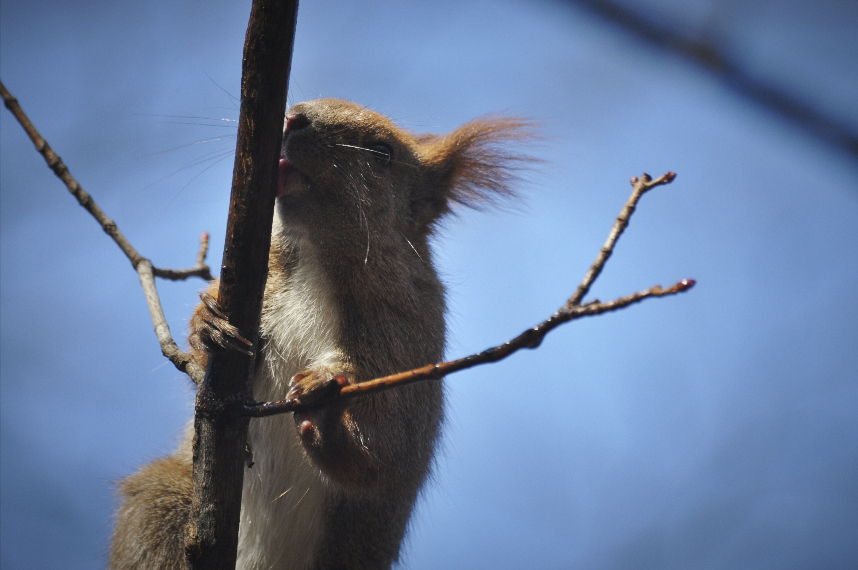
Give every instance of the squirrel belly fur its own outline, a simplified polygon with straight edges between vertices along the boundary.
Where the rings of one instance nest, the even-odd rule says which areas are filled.
[[[433,264],[429,240],[437,225],[456,203],[476,208],[510,192],[521,157],[510,144],[529,137],[530,123],[510,117],[479,117],[446,135],[416,135],[401,129],[384,116],[348,101],[324,99],[293,106],[286,114],[268,276],[264,296],[257,367],[250,390],[255,401],[270,401],[308,394],[331,382],[354,383],[443,360],[445,344],[444,291]],[[407,386],[301,412],[250,420],[247,445],[252,454],[244,473],[237,565],[239,569],[383,569],[395,562],[417,496],[429,473],[443,416],[443,390],[440,380]],[[185,568],[184,529],[189,517],[192,490],[191,433],[174,454],[145,466],[120,483],[121,501],[110,551],[112,569]],[[211,351],[235,349],[237,334],[216,315],[217,282],[209,288],[210,301],[198,305],[191,319],[189,340],[193,356],[204,366]]]

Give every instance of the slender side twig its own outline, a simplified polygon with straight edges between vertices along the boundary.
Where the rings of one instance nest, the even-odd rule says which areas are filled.
[[[210,268],[205,262],[206,257],[209,245],[209,236],[208,232],[202,232],[200,239],[200,249],[199,249],[196,263],[193,267],[181,270],[153,268],[154,276],[174,281],[185,280],[192,277],[199,277],[211,282],[214,278],[211,273]]]
[[[614,223],[607,240],[576,291],[556,313],[538,325],[525,331],[515,338],[503,344],[460,359],[425,366],[408,371],[345,386],[314,401],[313,405],[336,398],[350,398],[422,381],[438,379],[445,375],[481,364],[498,361],[523,348],[535,348],[540,345],[546,334],[561,324],[583,317],[617,310],[651,297],[660,297],[684,292],[694,286],[695,280],[685,278],[667,289],[658,286],[611,301],[603,303],[597,300],[581,305],[581,301],[603,268],[621,234],[627,226],[639,199],[649,190],[657,186],[669,183],[675,179],[675,173],[669,172],[654,180],[648,174],[630,179],[634,190]],[[301,410],[309,406],[296,399],[242,405],[235,412],[253,417],[262,417]]]
[[[60,158],[42,137],[24,112],[19,103],[0,81],[0,93],[6,106],[22,126],[51,169],[66,185],[68,189],[83,207],[93,216],[103,229],[116,243],[131,262],[140,279],[162,352],[179,370],[186,373],[198,384],[202,381],[205,372],[193,359],[190,355],[180,350],[171,336],[158,296],[154,278],[156,275],[174,279],[183,277],[172,277],[183,272],[155,268],[149,260],[138,253],[118,228],[115,222],[111,220],[74,178]],[[210,271],[203,261],[208,243],[208,236],[204,234],[196,266],[190,270],[183,270],[187,276],[200,276],[211,279]]]
[[[576,291],[565,304],[563,308],[570,308],[579,304],[601,272],[606,262],[610,256],[617,241],[627,226],[640,198],[649,190],[660,185],[668,184],[675,179],[676,173],[669,172],[654,180],[648,174],[644,174],[639,178],[634,176],[631,180],[633,190],[632,194],[618,216],[605,243]]]

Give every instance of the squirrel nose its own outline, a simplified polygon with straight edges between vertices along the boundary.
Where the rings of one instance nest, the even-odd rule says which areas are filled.
[[[299,113],[286,113],[286,131],[298,130],[307,126],[310,122],[306,115]]]

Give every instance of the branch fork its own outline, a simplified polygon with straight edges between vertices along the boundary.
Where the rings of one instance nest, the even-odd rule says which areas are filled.
[[[96,220],[105,232],[113,239],[129,260],[138,274],[150,312],[156,334],[163,354],[181,371],[187,374],[198,384],[202,382],[205,372],[189,354],[179,349],[172,337],[162,309],[154,278],[159,277],[172,280],[182,280],[192,277],[200,277],[207,280],[212,280],[210,269],[205,262],[209,241],[208,233],[202,233],[196,264],[191,268],[183,270],[164,269],[155,267],[150,260],[140,255],[118,228],[117,224],[107,216],[71,174],[64,163],[40,134],[26,115],[18,102],[0,81],[0,93],[6,106],[22,126],[50,168],[66,185],[69,191]]]

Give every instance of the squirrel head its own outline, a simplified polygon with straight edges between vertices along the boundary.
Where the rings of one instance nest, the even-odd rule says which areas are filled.
[[[516,173],[529,160],[510,144],[532,137],[532,122],[512,117],[486,116],[473,120],[448,134],[413,134],[398,127],[387,117],[351,102],[334,99],[321,99],[295,105],[287,111],[281,152],[278,208],[284,229],[314,239],[334,240],[325,249],[363,258],[365,250],[380,246],[383,251],[390,235],[402,234],[415,250],[423,249],[438,220],[451,211],[452,204],[479,207],[511,195]]]

